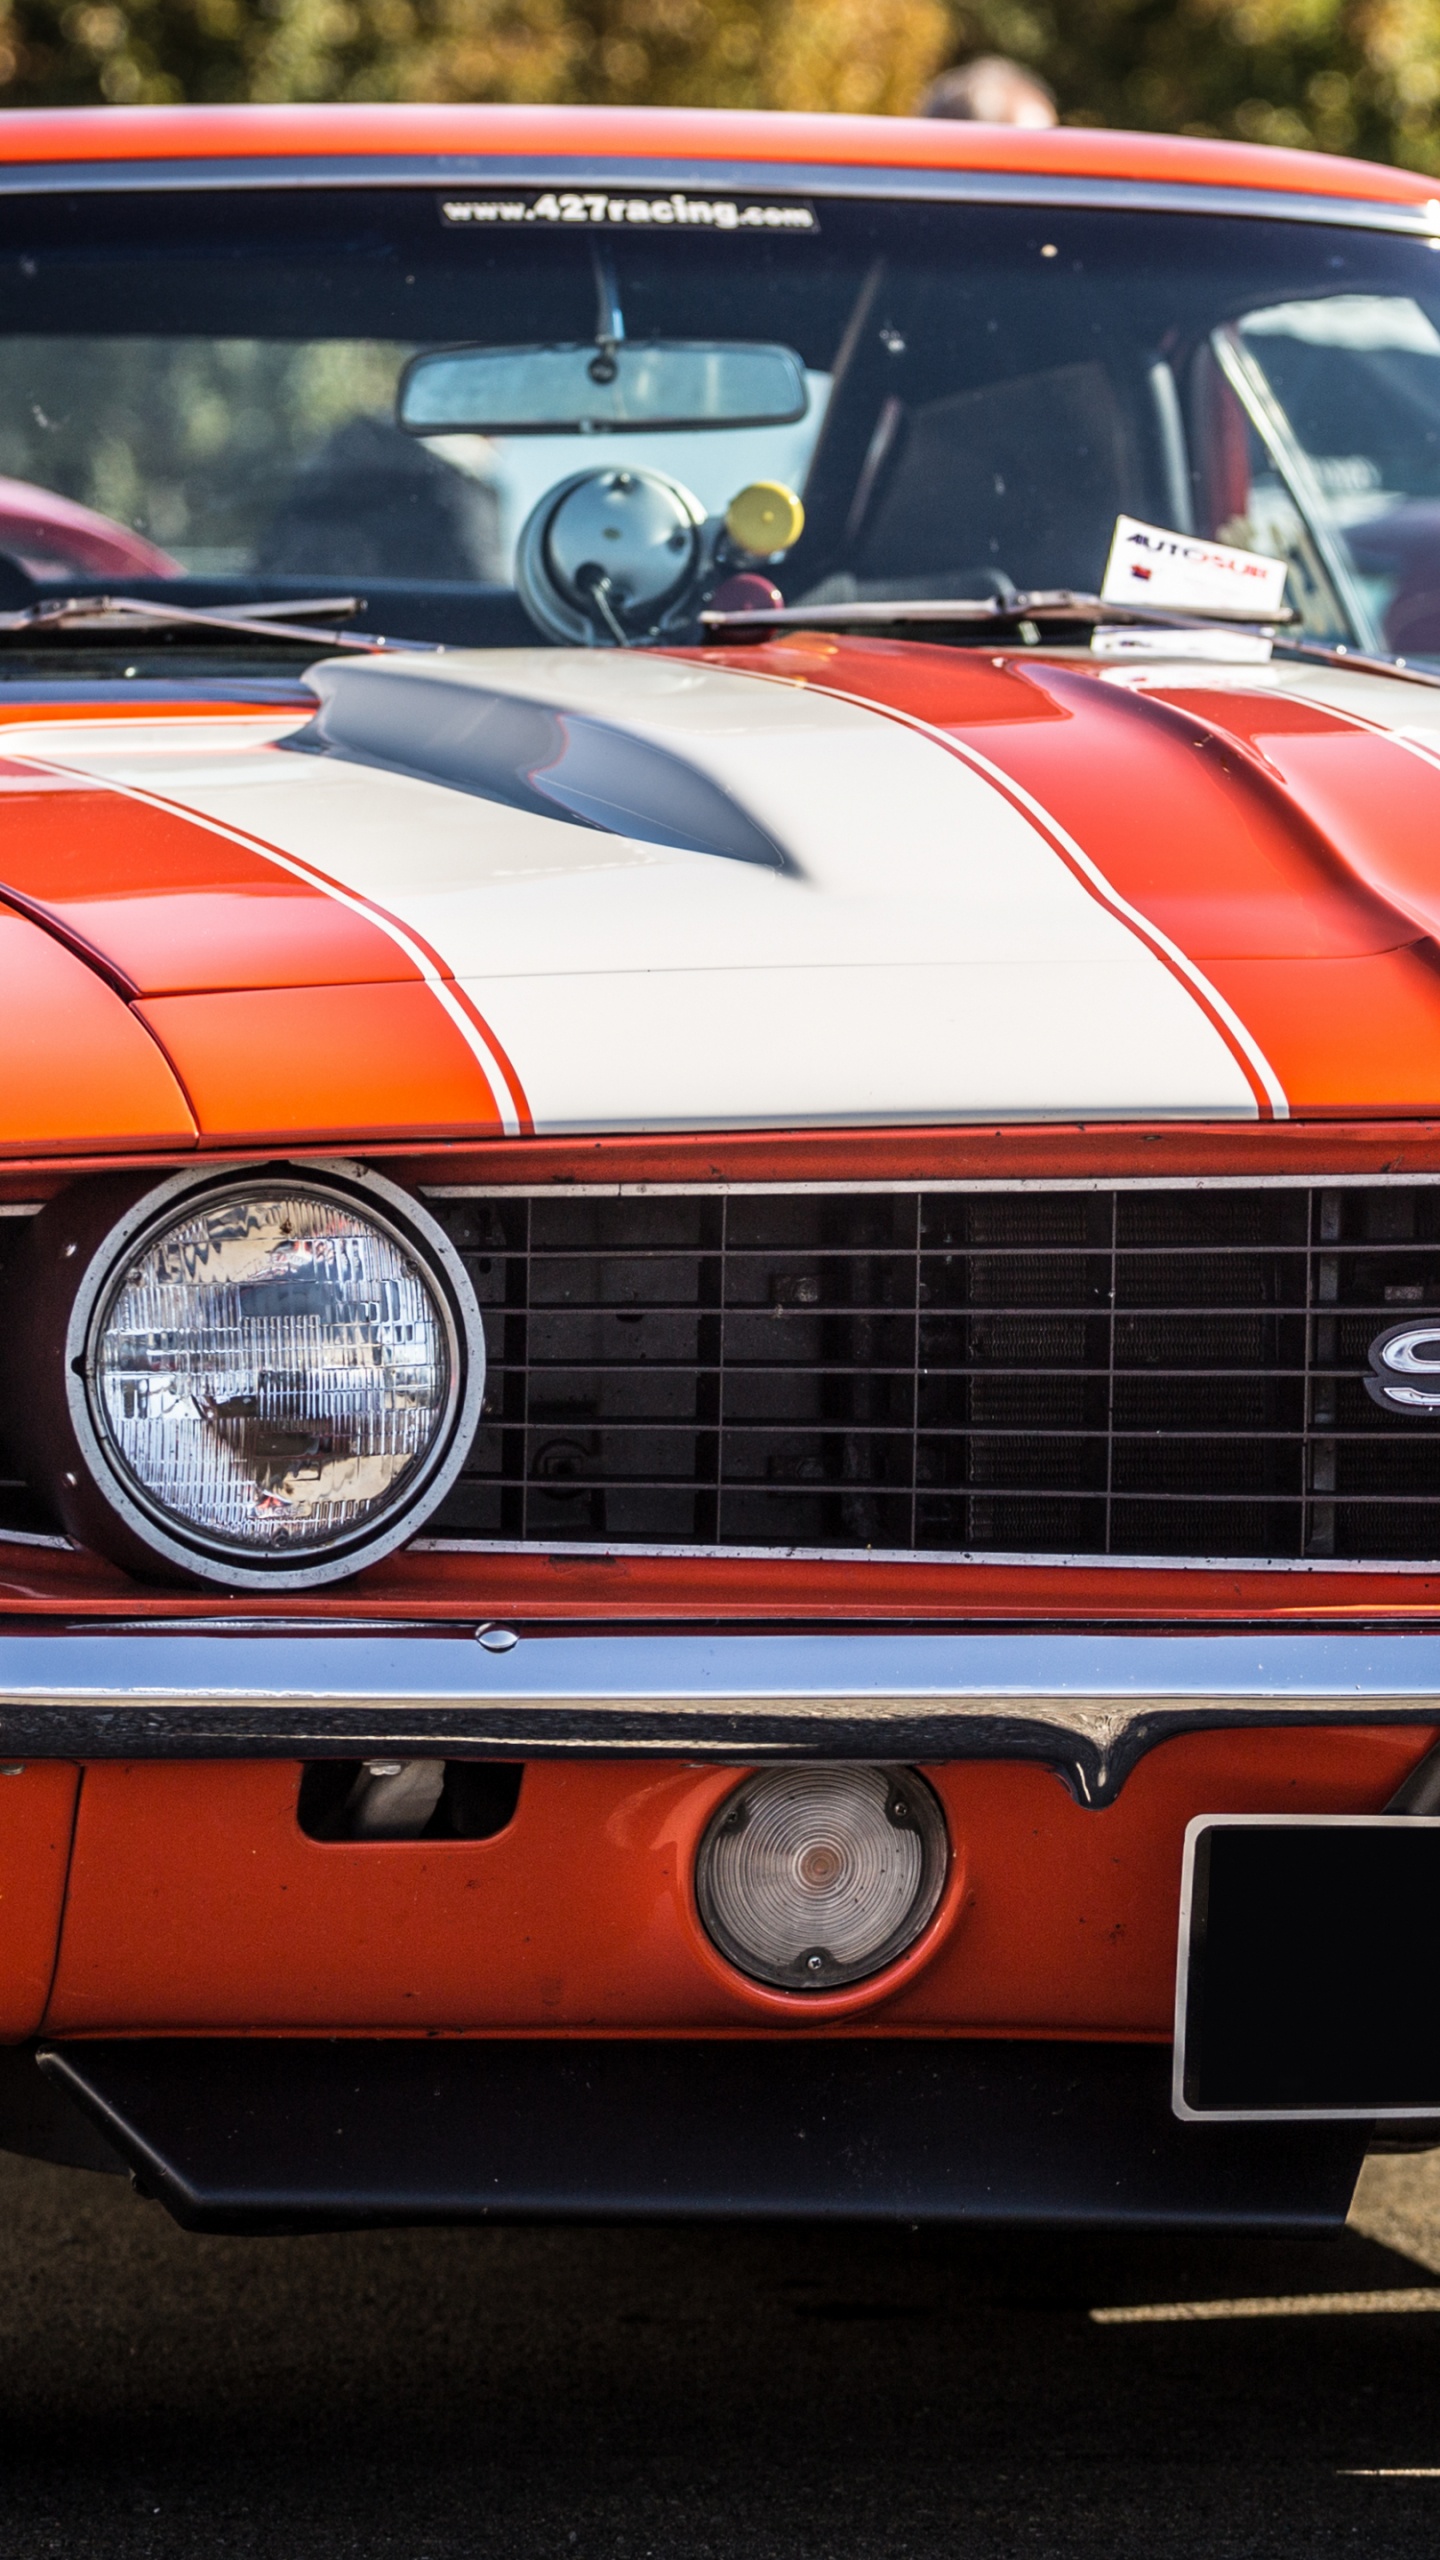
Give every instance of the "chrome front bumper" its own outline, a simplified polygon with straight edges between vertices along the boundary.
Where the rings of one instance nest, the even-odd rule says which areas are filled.
[[[812,1632],[523,1628],[506,1650],[491,1651],[473,1629],[407,1624],[334,1628],[250,1621],[109,1627],[14,1625],[0,1637],[0,1756],[9,1759],[658,1756],[750,1763],[775,1758],[898,1760],[1029,1759],[1054,1767],[1086,1805],[1109,1803],[1144,1753],[1177,1732],[1240,1726],[1364,1722],[1440,1724],[1440,1635],[1416,1632],[1067,1632],[834,1629]]]

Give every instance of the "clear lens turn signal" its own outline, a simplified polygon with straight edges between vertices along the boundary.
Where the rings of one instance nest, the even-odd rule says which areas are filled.
[[[745,1781],[719,1808],[702,1839],[696,1870],[697,1901],[707,1933],[733,1966],[754,1980],[793,1991],[825,1992],[882,1972],[914,1943],[936,1911],[950,1855],[944,1816],[932,1789],[911,1769],[855,1764],[768,1769]]]

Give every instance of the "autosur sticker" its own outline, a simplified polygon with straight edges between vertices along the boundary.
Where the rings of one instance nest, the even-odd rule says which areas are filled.
[[[1103,600],[1196,610],[1228,610],[1264,619],[1281,612],[1287,572],[1285,561],[1158,527],[1121,515],[1117,519],[1100,593]]]
[[[812,205],[801,202],[691,194],[677,189],[660,193],[602,189],[548,190],[504,196],[490,194],[443,199],[439,210],[446,227],[487,229],[516,225],[602,229],[632,229],[817,234],[820,226]]]

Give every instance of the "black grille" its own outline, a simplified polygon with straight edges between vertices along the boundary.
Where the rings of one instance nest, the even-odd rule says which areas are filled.
[[[1440,1424],[1389,1416],[1366,1395],[1367,1353],[1376,1334],[1413,1311],[1440,1310],[1440,1187],[499,1197],[433,1202],[467,1260],[485,1312],[490,1368],[484,1417],[466,1469],[429,1532],[506,1541],[890,1550],[1417,1559],[1440,1556]]]
[[[25,1480],[13,1450],[7,1444],[0,1415],[0,1536],[18,1534],[57,1538],[62,1535],[60,1523],[42,1498]],[[14,1257],[23,1242],[33,1210],[28,1204],[20,1209],[0,1212],[0,1292],[5,1287]]]

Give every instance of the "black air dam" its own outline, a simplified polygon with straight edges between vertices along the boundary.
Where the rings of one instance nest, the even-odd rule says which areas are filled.
[[[1365,2127],[1199,2127],[1177,2123],[1170,2108],[1168,2047],[955,2040],[819,2039],[783,2043],[739,2038],[723,2042],[174,2040],[87,2042],[41,2048],[40,2069],[70,2095],[180,2223],[195,2230],[295,2229],[357,2224],[568,2218],[783,2218],[1335,2229],[1343,2222],[1365,2147]]]

